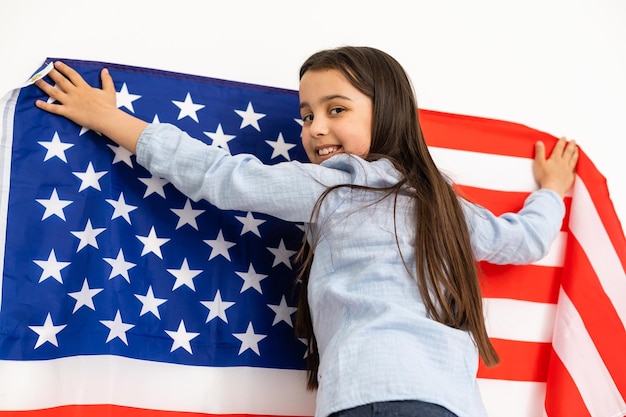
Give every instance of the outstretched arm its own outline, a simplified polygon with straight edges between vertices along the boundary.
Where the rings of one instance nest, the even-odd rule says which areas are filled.
[[[568,190],[572,187],[575,179],[575,169],[578,159],[578,149],[574,140],[568,141],[562,137],[556,144],[549,157],[546,159],[546,151],[544,143],[540,141],[535,144],[535,154],[533,166],[533,172],[536,180],[540,187],[553,190],[563,197]]]
[[[101,73],[102,89],[91,87],[78,72],[61,62],[55,62],[54,67],[49,74],[50,78],[56,83],[56,88],[42,79],[38,80],[35,84],[44,92],[59,103],[50,103],[40,100],[36,102],[37,107],[54,114],[63,116],[84,127],[101,133],[133,153],[136,153],[136,145],[140,135],[147,123],[117,108],[116,103],[116,93],[112,78],[107,70],[103,69]]]

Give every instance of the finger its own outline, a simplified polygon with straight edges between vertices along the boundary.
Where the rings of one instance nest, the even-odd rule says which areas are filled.
[[[61,61],[54,62],[54,67],[61,73],[70,80],[72,84],[77,86],[88,85],[88,84],[79,73],[72,68]]]
[[[61,102],[65,94],[62,90],[53,86],[42,79],[40,79],[35,82],[36,86],[42,90],[45,94],[54,99]]]
[[[579,156],[578,146],[576,145],[575,141],[570,141],[570,142],[567,147],[566,152],[570,153],[569,154],[570,163],[575,166],[578,160]]]
[[[104,68],[101,72],[101,76],[102,88],[105,92],[110,93],[116,92],[115,91],[115,89],[113,79],[110,74],[108,70],[109,69]]]
[[[71,81],[66,78],[63,74],[55,69],[52,69],[48,75],[52,81],[54,81],[55,85],[59,88],[64,92],[68,92],[75,85]]]
[[[575,140],[570,140],[567,144],[565,152],[572,153],[577,152],[577,148],[578,148],[576,143]]]
[[[36,100],[35,104],[37,107],[50,113],[63,116],[65,112],[65,107],[61,105],[49,103],[45,101],[41,100]]]
[[[541,161],[545,161],[545,146],[543,142],[542,141],[538,141],[535,145],[535,160]]]
[[[562,138],[561,137],[556,143],[549,157],[553,159],[562,157],[567,143],[566,139]]]

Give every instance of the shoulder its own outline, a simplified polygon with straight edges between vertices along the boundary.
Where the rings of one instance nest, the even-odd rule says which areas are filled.
[[[350,176],[350,183],[375,187],[381,187],[395,184],[401,179],[401,175],[389,160],[384,158],[371,162],[354,155],[348,154],[339,154],[323,162],[320,166],[325,168],[344,172]]]

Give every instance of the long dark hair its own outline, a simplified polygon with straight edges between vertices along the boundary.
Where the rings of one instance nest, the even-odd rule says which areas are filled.
[[[478,271],[473,256],[467,224],[457,195],[449,182],[440,172],[433,161],[426,144],[419,121],[417,105],[412,85],[402,66],[387,53],[371,47],[343,47],[317,52],[304,62],[300,70],[300,78],[308,71],[333,69],[341,72],[352,85],[373,101],[372,141],[368,161],[387,157],[403,175],[403,180],[394,186],[384,190],[385,194],[411,191],[415,204],[415,265],[405,265],[415,279],[429,315],[433,319],[450,327],[467,330],[471,335],[485,364],[490,366],[499,363],[498,356],[488,337],[484,321]],[[308,340],[308,388],[317,387],[317,372],[319,360],[307,298],[308,275],[314,252],[305,244],[300,253],[302,264],[299,276],[301,283],[296,329],[298,335]],[[329,189],[319,200],[316,211],[323,199],[333,189]]]

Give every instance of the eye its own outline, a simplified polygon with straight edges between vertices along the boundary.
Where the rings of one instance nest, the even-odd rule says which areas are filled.
[[[337,115],[345,111],[345,108],[341,107],[333,107],[335,108],[331,108],[330,113],[332,115]]]
[[[309,122],[313,120],[313,115],[311,114],[305,114],[307,115],[302,115],[301,117],[304,123]]]

